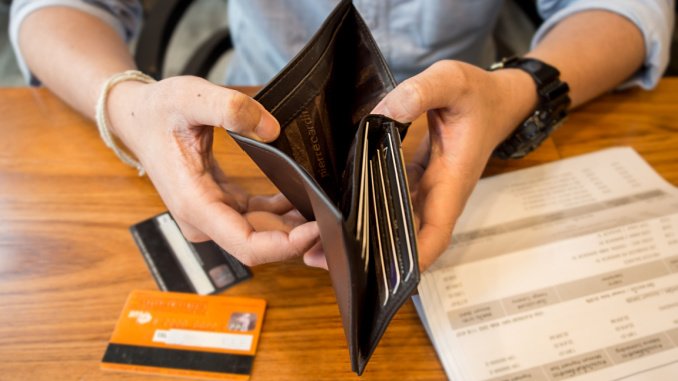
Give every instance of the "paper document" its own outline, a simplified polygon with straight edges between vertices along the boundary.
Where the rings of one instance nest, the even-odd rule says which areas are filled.
[[[451,246],[422,277],[415,302],[449,378],[456,381],[483,380],[678,380],[678,191],[659,176],[631,148],[615,148],[480,180],[454,230]]]

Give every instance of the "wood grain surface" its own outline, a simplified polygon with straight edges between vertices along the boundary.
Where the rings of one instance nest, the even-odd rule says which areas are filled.
[[[82,118],[44,89],[0,89],[0,380],[158,380],[164,377],[100,371],[99,363],[125,300],[132,289],[157,289],[128,231],[130,225],[166,210],[148,178],[137,178],[135,171],[121,164],[100,140],[92,122]],[[320,380],[359,379],[351,371],[341,321],[327,272],[306,267],[298,260],[254,267],[252,279],[224,292],[228,295],[248,296],[267,299],[268,307],[259,349],[254,364],[252,380]],[[614,146],[633,146],[662,176],[678,186],[678,79],[665,79],[653,93],[636,90],[606,96],[572,113],[568,122],[536,152],[522,161],[491,161],[485,174],[491,175]],[[443,380],[445,375],[410,301],[397,313],[361,379],[368,380]],[[275,189],[223,131],[219,131],[215,150],[228,176],[254,194],[272,193]],[[423,123],[416,124],[404,144],[409,158],[423,135]]]

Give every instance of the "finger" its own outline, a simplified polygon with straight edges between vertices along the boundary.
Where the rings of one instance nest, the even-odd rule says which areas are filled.
[[[293,209],[293,205],[289,201],[281,192],[274,195],[260,195],[254,196],[249,199],[248,208],[249,211],[267,211],[272,213],[281,214],[281,215]]]
[[[463,71],[449,61],[439,61],[421,73],[404,81],[384,97],[372,112],[378,114],[382,114],[402,122],[411,122],[419,116],[429,110],[443,108],[454,103],[457,98],[466,91]],[[455,84],[461,84],[458,86],[441,86],[440,83]]]
[[[201,125],[220,126],[243,135],[254,139],[268,142],[277,138],[280,131],[279,123],[262,105],[243,93],[216,85],[206,80],[195,77],[177,77],[189,82],[189,86],[182,86],[183,92],[181,101],[190,106],[182,107],[184,115],[190,125]],[[186,88],[191,89],[186,92]]]
[[[413,193],[415,192],[418,184],[428,164],[430,157],[430,141],[429,134],[428,131],[417,149],[413,158],[407,165],[407,174],[408,182]]]
[[[316,243],[319,236],[316,222],[302,224],[288,231],[278,230],[256,231],[243,215],[225,202],[229,195],[225,194],[222,189],[214,180],[210,172],[205,172],[197,176],[186,176],[183,186],[170,192],[161,192],[169,202],[170,209],[174,215],[207,236],[246,265],[254,265],[267,262],[278,261],[301,255]],[[196,234],[195,238],[201,238]]]
[[[307,266],[320,268],[328,270],[328,267],[325,254],[321,243],[319,242],[312,247],[309,251],[304,254],[303,259],[304,262]]]
[[[289,226],[295,227],[302,224],[307,222],[306,218],[298,211],[298,210],[294,209],[289,211],[282,216],[284,222]]]
[[[259,211],[249,212],[245,214],[245,217],[252,227],[257,231],[277,230],[287,232],[289,233],[292,229],[307,222],[299,212],[295,210],[284,214],[282,216],[274,213],[263,211]]]
[[[255,231],[268,231],[275,230],[282,231],[288,233],[291,229],[288,225],[284,223],[283,219],[278,215],[267,212],[261,211],[256,211],[254,212],[249,212],[244,215],[249,224],[252,226]]]
[[[456,176],[445,169],[440,160],[431,164],[422,178],[417,201],[420,220],[420,227],[418,232],[419,260],[422,269],[428,268],[439,255],[448,247],[456,220],[462,212],[464,203],[467,197],[464,187],[460,187]]]
[[[209,236],[219,245],[245,264],[251,266],[263,263],[285,260],[294,257],[300,256],[307,251],[317,242],[319,235],[317,223],[313,222],[307,222],[288,231],[282,230],[273,230],[257,231],[244,217],[228,206],[217,201],[205,205],[195,217],[193,225]]]

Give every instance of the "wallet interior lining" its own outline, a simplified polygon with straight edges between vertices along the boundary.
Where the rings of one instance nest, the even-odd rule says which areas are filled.
[[[340,6],[336,11],[345,12],[338,20],[338,28],[331,34],[323,51],[318,51],[317,44],[309,44],[312,48],[301,52],[275,84],[275,94],[288,90],[274,102],[272,89],[266,88],[257,97],[281,122],[282,133],[278,139],[271,144],[291,157],[313,177],[337,206],[340,200],[341,176],[347,164],[346,159],[360,120],[372,110],[383,96],[395,87],[395,83],[366,26],[354,8]],[[322,40],[323,36],[313,37]]]

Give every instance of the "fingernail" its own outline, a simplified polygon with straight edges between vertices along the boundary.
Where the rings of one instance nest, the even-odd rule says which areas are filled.
[[[263,116],[259,123],[255,128],[253,132],[260,140],[266,142],[274,140],[278,137],[280,129],[278,122],[274,118],[270,116]]]

